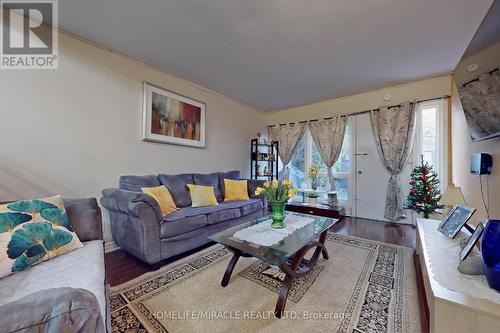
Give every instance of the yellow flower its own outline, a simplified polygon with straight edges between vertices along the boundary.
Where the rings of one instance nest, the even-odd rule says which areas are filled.
[[[278,188],[278,183],[279,183],[277,179],[274,179],[272,183],[273,188],[276,188],[274,189]]]
[[[270,183],[266,181],[267,182],[263,182],[265,183],[263,184],[265,188],[269,188],[270,187]]]
[[[283,180],[282,183],[283,187],[284,186],[288,185],[288,180]]]
[[[256,187],[258,188],[255,190],[255,195],[261,195],[262,193],[263,191],[264,193],[264,189],[260,187]]]
[[[288,183],[290,186],[293,185],[293,180],[291,179],[287,181],[289,182]]]
[[[295,195],[295,191],[291,189],[291,190],[288,191],[288,196],[289,198],[293,198]]]

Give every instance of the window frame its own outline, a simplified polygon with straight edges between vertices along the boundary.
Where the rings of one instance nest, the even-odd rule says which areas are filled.
[[[423,118],[423,110],[432,108],[436,108],[436,121],[435,125],[436,130],[435,155],[436,165],[432,166],[438,174],[440,181],[440,190],[443,193],[447,185],[448,173],[447,161],[448,147],[448,127],[445,125],[448,123],[447,104],[447,100],[433,100],[431,101],[422,102],[417,105],[417,122],[416,124],[418,131],[415,136],[415,143],[413,149],[413,165],[417,165],[420,164],[421,158],[421,154],[423,154],[423,139],[424,135]]]

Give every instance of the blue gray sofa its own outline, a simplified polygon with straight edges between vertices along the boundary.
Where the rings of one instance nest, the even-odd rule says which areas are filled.
[[[219,231],[265,215],[267,214],[267,201],[263,198],[254,195],[256,187],[261,186],[263,182],[259,180],[248,180],[248,186],[249,200],[224,202],[224,179],[240,179],[240,171],[231,171],[206,174],[155,175],[137,176],[121,176],[119,182],[119,189],[113,188],[103,190],[101,201],[102,206],[108,210],[109,214],[113,239],[124,250],[152,266],[153,270],[159,268],[161,261],[201,246],[210,242],[209,236]],[[152,197],[141,192],[141,188],[158,186],[165,185],[172,195],[175,203],[179,210],[163,217],[158,204]],[[191,207],[192,202],[187,184],[213,186],[219,206]]]

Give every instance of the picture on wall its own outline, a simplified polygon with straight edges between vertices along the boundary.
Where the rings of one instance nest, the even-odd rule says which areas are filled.
[[[143,134],[143,140],[148,141],[184,145],[203,148],[205,145],[205,104],[200,102],[155,86],[145,82],[144,87]]]

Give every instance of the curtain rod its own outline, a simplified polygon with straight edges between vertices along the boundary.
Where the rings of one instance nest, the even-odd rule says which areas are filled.
[[[482,74],[478,77],[463,84],[462,83],[462,87],[464,87],[469,84],[480,80],[480,76],[486,73],[483,73],[483,74]],[[488,72],[487,72],[487,74],[492,75],[494,73],[500,70],[498,69],[500,68],[497,68],[492,70]]]
[[[445,99],[451,97],[450,95],[446,95],[439,97],[420,100],[414,102],[410,102],[417,104],[435,100]],[[345,117],[356,115],[367,113],[371,111],[378,111],[382,108],[377,108],[375,109],[367,110],[349,113],[339,115],[342,116],[347,116]],[[317,121],[320,119],[312,119],[310,120],[298,121],[298,123],[304,123]],[[293,124],[297,122],[291,122],[289,123],[280,123],[278,126],[282,126],[288,124]],[[396,105],[386,107],[388,108],[392,108],[399,107],[402,105],[400,104]],[[324,117],[326,118],[321,118],[327,120],[327,119],[331,119],[334,117]],[[273,127],[277,125],[269,125],[268,127]]]

